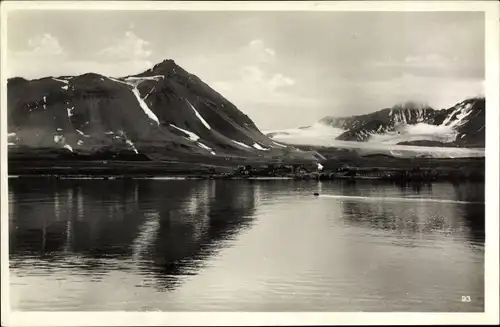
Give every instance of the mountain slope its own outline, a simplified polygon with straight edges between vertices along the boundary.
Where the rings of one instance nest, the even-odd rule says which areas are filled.
[[[442,110],[437,110],[413,103],[408,103],[380,110],[370,114],[340,118],[332,117],[324,117],[319,123],[343,130],[335,139],[345,141],[372,142],[417,145],[441,145],[471,147],[484,147],[485,141],[485,98],[472,98],[463,101],[450,108]]]
[[[76,155],[87,155],[103,151],[131,156],[142,155],[152,159],[191,155],[210,157],[232,156],[257,157],[277,155],[287,150],[285,146],[273,141],[261,133],[252,121],[232,104],[195,76],[185,71],[171,60],[166,60],[140,74],[118,78],[114,78],[92,73],[76,76],[48,77],[30,81],[20,78],[8,79],[8,121],[10,153],[37,151],[64,151]]]

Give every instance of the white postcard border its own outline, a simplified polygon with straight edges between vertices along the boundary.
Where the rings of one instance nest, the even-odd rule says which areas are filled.
[[[500,122],[499,109],[499,57],[499,3],[494,1],[360,1],[324,2],[304,1],[300,2],[270,1],[262,2],[222,1],[170,1],[166,2],[148,1],[2,1],[1,6],[1,68],[0,137],[1,163],[0,188],[2,197],[1,206],[1,256],[2,260],[1,273],[1,292],[2,326],[94,326],[174,325],[292,325],[383,324],[387,325],[404,324],[498,324],[499,306],[499,126]],[[276,11],[485,11],[486,51],[486,89],[485,96],[488,109],[486,113],[486,194],[485,309],[484,313],[301,313],[259,313],[153,312],[11,312],[9,308],[7,168],[6,77],[6,47],[7,12],[24,9],[49,10],[181,10],[204,11],[240,11],[247,10]]]

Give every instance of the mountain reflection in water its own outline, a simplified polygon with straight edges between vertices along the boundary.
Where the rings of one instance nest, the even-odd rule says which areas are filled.
[[[482,311],[484,304],[484,203],[484,184],[395,185],[378,182],[235,181],[143,180],[55,180],[30,178],[9,180],[9,230],[12,306],[19,310],[59,310],[312,311]],[[412,202],[361,201],[354,197],[423,198]],[[461,303],[461,295],[472,296],[472,303]],[[327,195],[353,196],[353,198],[329,199]],[[454,200],[449,203],[429,202],[424,199]],[[313,191],[325,196],[313,197]]]
[[[125,270],[132,269],[157,282],[157,287],[172,288],[181,280],[178,276],[193,274],[207,256],[214,255],[226,239],[248,227],[255,206],[254,191],[251,185],[204,181],[190,183],[185,181],[152,182],[145,180],[132,181],[116,180],[112,181],[96,180],[62,180],[55,182],[34,179],[26,183],[11,182],[12,194],[22,196],[11,204],[11,216],[16,215],[15,228],[11,222],[10,249],[12,268],[32,263],[14,260],[23,257],[43,259],[48,264],[59,263],[76,270],[85,270],[97,276],[115,269]],[[46,202],[40,201],[48,195],[53,194],[53,201]],[[127,262],[134,262],[133,268]]]

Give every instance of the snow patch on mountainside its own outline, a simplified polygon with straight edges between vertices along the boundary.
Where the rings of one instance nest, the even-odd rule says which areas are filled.
[[[155,92],[156,86],[157,85],[153,86],[149,92],[145,95],[144,100],[146,100],[150,95],[154,90]]]
[[[61,145],[62,145],[62,147],[70,151],[71,152],[73,152],[73,148],[68,144],[67,145],[66,140],[64,136],[63,135],[55,134],[54,137],[54,143]],[[60,128],[59,128],[56,130],[60,132],[63,130]]]
[[[52,79],[59,82],[66,84],[70,83],[68,82],[70,81],[66,80],[55,78],[53,77]]]
[[[195,114],[197,117],[203,124],[207,129],[211,130],[211,127],[204,119],[192,104],[188,101],[187,102],[195,113]]]
[[[159,125],[160,123],[158,118],[148,106],[140,96],[140,94],[137,88],[138,83],[131,83],[125,82],[115,78],[109,77],[107,77],[111,80],[119,83],[124,84],[132,88],[132,92],[136,98],[140,106],[149,118],[154,121]]]
[[[125,142],[131,147],[133,151],[137,154],[139,153],[134,144],[132,141],[127,139]]]
[[[248,148],[250,149],[251,147],[243,143],[238,141],[233,140],[231,141],[243,147]]]
[[[462,104],[458,106],[457,107],[443,122],[442,125],[445,126],[457,127],[462,125],[466,122],[465,118],[472,113],[473,103],[465,103],[467,104]],[[454,119],[455,117],[455,120],[451,120]]]
[[[255,148],[258,150],[265,151],[269,151],[270,149],[262,147],[262,146],[257,143],[254,143],[253,146]]]
[[[89,137],[91,136],[85,134],[81,131],[78,129],[76,129],[76,132],[81,135],[88,138]]]
[[[123,84],[128,86],[132,86],[128,83],[115,78],[111,77],[106,77],[109,79],[115,82]]]
[[[154,75],[156,76],[151,76],[133,77],[135,76],[125,78],[125,79],[130,86],[137,88],[142,82],[147,81],[154,81],[158,82],[160,79],[164,79],[166,77],[162,75]],[[148,93],[144,96],[143,100],[146,100],[152,92],[156,89],[156,85],[154,85]]]
[[[274,141],[272,141],[272,143],[280,147],[282,147],[286,148],[287,146]]]
[[[216,155],[216,153],[212,150],[213,149],[200,142],[197,142],[197,144],[199,147],[204,149],[210,152],[212,155]]]
[[[157,81],[161,79],[165,79],[163,75],[158,75],[154,76],[150,76],[134,77],[128,77],[124,79],[129,83],[127,84],[132,84],[136,86],[147,80]]]
[[[132,90],[133,93],[139,103],[140,106],[144,111],[149,118],[153,120],[159,125],[160,123],[158,118],[153,112],[147,105],[144,101],[140,96],[140,94],[137,88],[135,86]]]
[[[191,141],[197,141],[201,138],[199,136],[194,133],[191,132],[178,127],[172,124],[170,124],[170,126],[184,133],[188,136]]]

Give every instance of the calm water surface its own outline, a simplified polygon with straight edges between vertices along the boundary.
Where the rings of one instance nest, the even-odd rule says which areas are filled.
[[[406,187],[372,182],[228,181],[150,180],[75,180],[9,179],[11,302],[14,310],[58,310],[267,311],[484,311],[484,184],[438,184]],[[470,296],[471,302],[461,302],[462,296]],[[319,192],[321,196],[313,197],[312,192]]]

